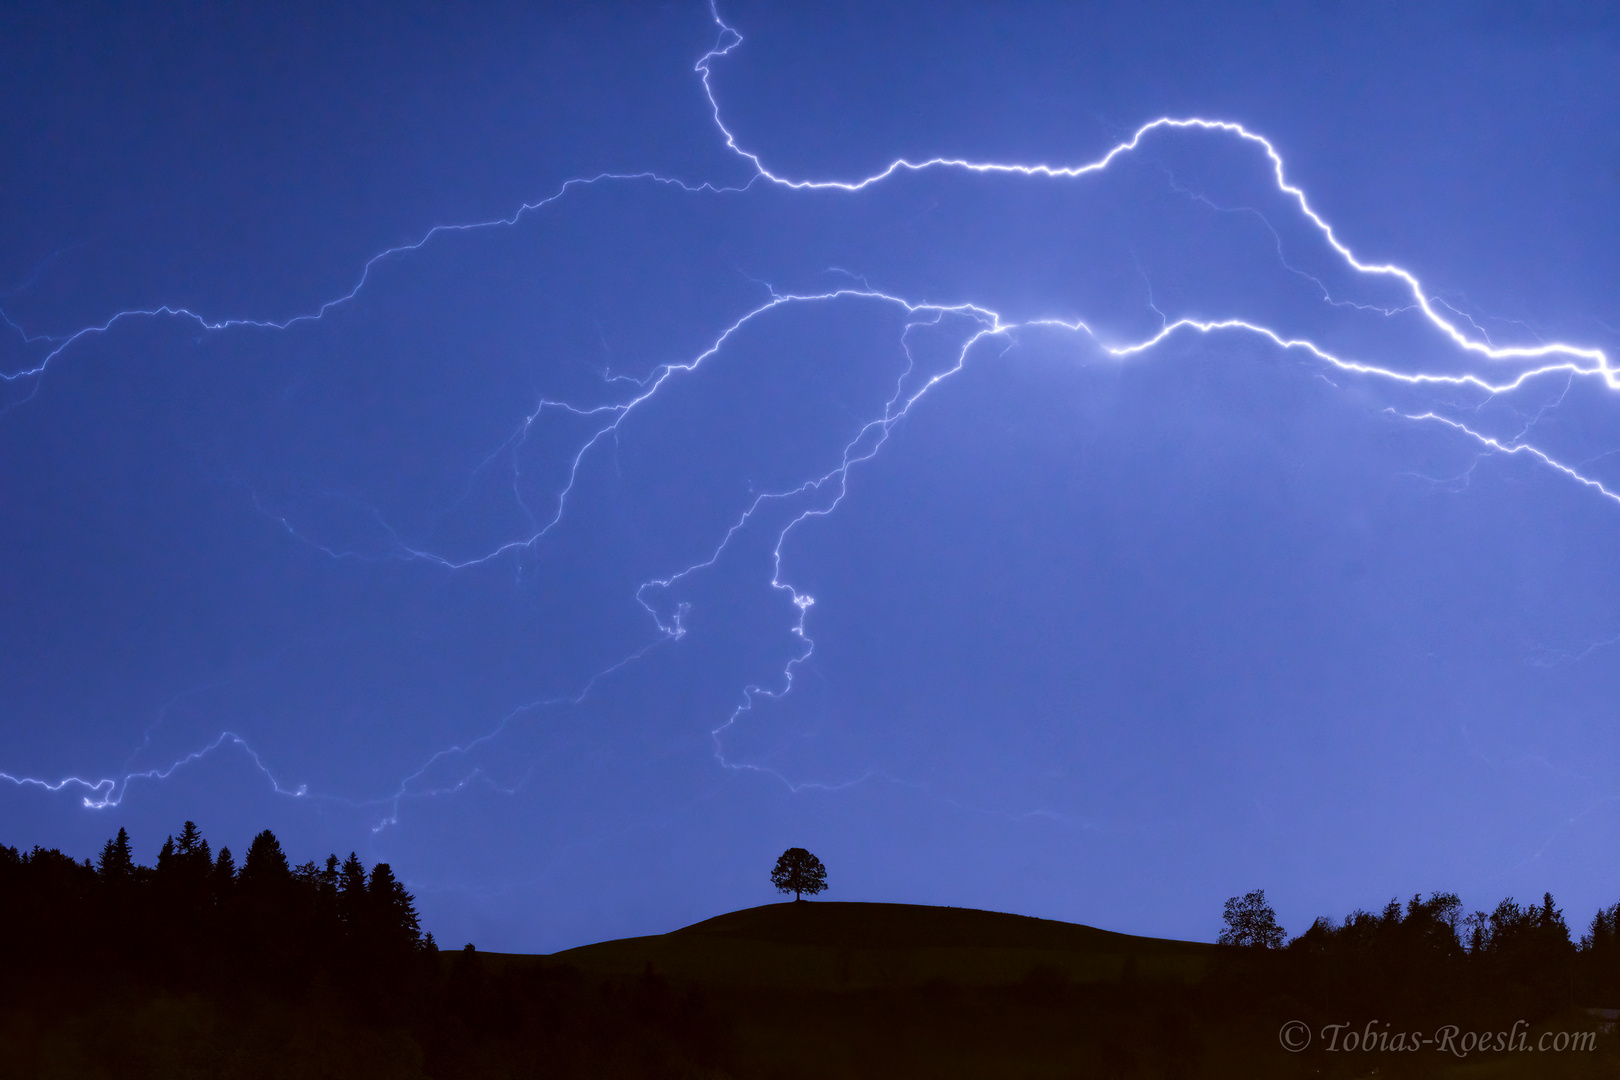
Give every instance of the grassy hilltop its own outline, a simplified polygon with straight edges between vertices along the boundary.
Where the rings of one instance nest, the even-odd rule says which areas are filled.
[[[1064,922],[972,909],[877,903],[792,901],[731,912],[664,935],[616,940],[569,950],[547,958],[605,978],[652,973],[700,989],[710,1009],[727,1025],[734,1075],[770,1077],[943,1077],[1177,1075],[1195,1067],[1191,1022],[1179,1006],[1183,988],[1204,976],[1215,949],[1210,945],[1130,936]],[[1140,999],[1141,984],[1153,985],[1152,1002]],[[1128,1004],[1119,993],[1128,983],[1133,987]]]
[[[898,904],[818,901],[777,903],[725,914],[667,934],[610,941],[556,953],[549,959],[605,975],[638,974],[650,963],[654,970],[677,980],[710,986],[767,987],[819,991],[909,987],[944,980],[969,987],[1014,983],[1036,974],[1084,983],[1115,982],[1128,975],[1151,981],[1193,982],[1204,974],[1214,948],[1206,944],[1131,936],[1063,922],[982,910]]]
[[[1455,1078],[1620,1076],[1607,1041],[1596,1053],[1459,1059],[1435,1053],[1380,1055],[1285,1051],[1277,1039],[1283,1022],[1301,1019],[1315,1027],[1338,1019],[1295,1001],[1264,969],[1250,969],[1247,952],[1201,943],[1125,935],[1076,924],[989,911],[899,904],[789,901],[725,914],[666,934],[607,941],[541,957],[480,954],[492,978],[517,980],[542,970],[572,969],[588,984],[615,985],[642,1009],[674,1016],[681,1008],[705,1045],[724,1048],[706,1069],[676,1075],[784,1078],[971,1077],[1096,1078],[1425,1076]],[[1572,1012],[1548,1024],[1591,1028],[1591,1018]]]

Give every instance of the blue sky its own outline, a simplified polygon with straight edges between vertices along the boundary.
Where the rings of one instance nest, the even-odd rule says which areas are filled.
[[[1577,924],[1619,897],[1620,700],[1620,431],[1610,379],[1620,347],[1620,22],[1576,5],[892,5],[682,4],[669,6],[142,8],[16,5],[0,17],[0,312],[0,581],[0,840],[88,854],[124,825],[147,860],[185,818],[236,850],[267,825],[299,859],[352,850],[394,864],[442,941],[530,951],[665,929],[772,898],[766,874],[782,848],[807,846],[827,864],[832,898],[985,906],[1150,934],[1212,939],[1225,897],[1264,886],[1288,928],[1420,891],[1454,889],[1471,908],[1552,890]]]

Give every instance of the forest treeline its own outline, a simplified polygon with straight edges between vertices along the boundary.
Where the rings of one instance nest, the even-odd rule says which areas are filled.
[[[385,862],[367,868],[354,854],[294,864],[269,830],[257,835],[238,861],[188,822],[143,866],[123,829],[90,861],[52,850],[0,847],[0,1046],[0,1077],[72,1076],[593,1077],[813,1076],[828,1070],[778,1054],[779,1047],[812,1043],[849,1076],[896,1074],[897,1062],[969,1052],[1027,1062],[1033,1076],[1365,1075],[1372,1067],[1394,1075],[1435,1066],[1433,1055],[1286,1053],[1276,1042],[1280,1023],[1378,1025],[1379,1031],[1506,1030],[1516,1023],[1592,1026],[1589,1007],[1620,1007],[1620,904],[1600,911],[1577,937],[1551,897],[1468,914],[1452,894],[1420,895],[1337,921],[1323,918],[1289,941],[1259,891],[1228,902],[1223,947],[1187,946],[1185,976],[1140,977],[1133,957],[1116,980],[1074,980],[1058,968],[1038,964],[1022,982],[1003,986],[941,980],[844,992],[808,984],[769,991],[726,984],[722,950],[713,984],[677,985],[650,969],[635,977],[593,975],[541,958],[489,956],[467,947],[444,956],[420,924],[413,898]],[[1617,1067],[1611,1036],[1592,1054],[1560,1059],[1569,1077]],[[1527,1062],[1521,1075],[1551,1076],[1549,1061]]]
[[[1227,903],[1224,949],[1211,983],[1247,1007],[1263,1001],[1279,1014],[1292,1009],[1292,1018],[1307,1021],[1362,1023],[1373,1020],[1392,1030],[1431,1031],[1448,1024],[1475,1031],[1504,1029],[1519,1020],[1533,1025],[1557,1016],[1582,1019],[1588,1009],[1620,1007],[1620,903],[1596,912],[1583,934],[1576,938],[1550,893],[1538,903],[1522,904],[1508,897],[1489,912],[1468,912],[1454,893],[1416,894],[1404,904],[1393,899],[1377,913],[1359,909],[1341,921],[1320,917],[1303,933],[1287,941],[1259,890]]]
[[[413,899],[384,862],[367,870],[356,855],[292,865],[271,830],[255,836],[238,867],[229,847],[214,853],[194,823],[187,820],[178,836],[166,838],[152,867],[137,862],[126,830],[106,842],[97,861],[78,861],[54,849],[0,847],[0,924],[8,928],[8,973],[37,986],[72,972],[73,979],[130,977],[173,990],[219,990],[243,985],[291,994],[318,977],[329,979],[381,1010],[389,1008],[388,996],[436,963],[433,937],[422,934]]]
[[[700,1075],[722,1045],[700,997],[678,993],[651,971],[639,979],[597,983],[564,966],[491,964],[471,946],[442,958],[431,934],[422,931],[413,898],[385,862],[366,868],[356,855],[293,864],[269,829],[256,835],[238,864],[228,847],[215,852],[191,821],[163,843],[152,866],[138,862],[125,829],[106,843],[97,860],[77,860],[55,849],[0,847],[0,1045],[0,1076],[255,1076],[432,1077],[532,1075]]]

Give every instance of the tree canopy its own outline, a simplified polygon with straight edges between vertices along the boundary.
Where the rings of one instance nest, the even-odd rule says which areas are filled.
[[[1224,927],[1218,939],[1220,944],[1273,949],[1283,947],[1285,934],[1265,896],[1264,889],[1256,889],[1240,897],[1231,897],[1226,902],[1224,910]]]
[[[794,893],[796,901],[802,899],[803,894],[815,895],[826,889],[826,870],[818,858],[803,848],[795,847],[786,850],[780,857],[771,873],[771,882],[780,893]]]

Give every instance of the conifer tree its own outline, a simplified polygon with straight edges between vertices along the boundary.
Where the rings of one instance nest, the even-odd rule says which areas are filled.
[[[207,845],[194,821],[186,820],[180,834],[176,841],[176,853],[182,856],[189,856]]]
[[[116,837],[107,841],[102,850],[98,863],[98,871],[104,881],[127,881],[133,878],[135,869],[133,859],[131,842],[125,828],[121,827]]]
[[[338,886],[338,904],[340,917],[351,928],[351,933],[355,932],[365,919],[367,888],[366,872],[356,853],[352,851],[341,867]]]
[[[255,836],[246,854],[238,879],[241,889],[249,892],[275,889],[291,880],[291,870],[286,857],[277,839],[271,830],[266,829]]]
[[[1620,902],[1608,908],[1600,909],[1594,917],[1586,934],[1581,940],[1580,945],[1583,950],[1602,954],[1606,956],[1620,945]]]
[[[419,918],[414,908],[414,898],[394,876],[388,863],[378,863],[373,868],[367,890],[367,905],[370,911],[373,925],[383,934],[392,939],[416,944],[420,938]]]
[[[1544,895],[1543,905],[1538,914],[1538,926],[1552,942],[1562,945],[1568,943],[1570,938],[1569,931],[1561,910],[1556,908],[1551,894],[1547,891]]]
[[[224,895],[236,881],[236,869],[233,856],[228,846],[220,849],[211,874],[212,883],[217,895]]]

